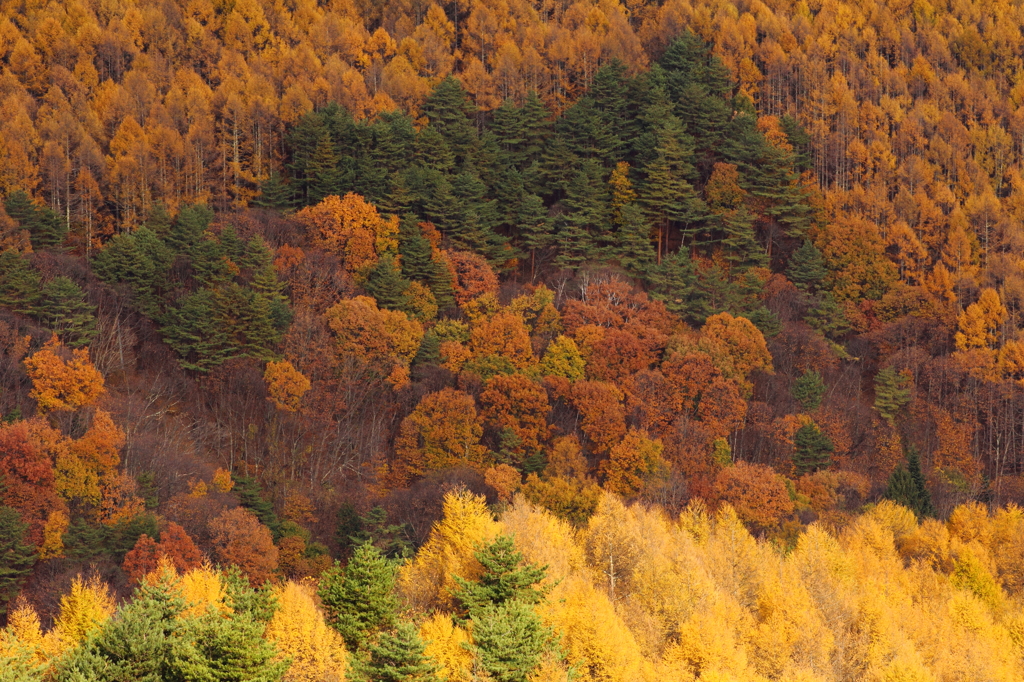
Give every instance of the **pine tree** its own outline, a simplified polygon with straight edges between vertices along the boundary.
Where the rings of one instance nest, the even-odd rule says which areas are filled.
[[[214,216],[213,211],[206,204],[194,204],[182,206],[176,219],[170,230],[166,241],[168,245],[178,252],[186,251],[194,244],[200,240],[212,221]]]
[[[318,593],[326,611],[328,622],[341,634],[350,650],[362,648],[378,631],[394,627],[399,603],[394,591],[397,565],[385,557],[373,544],[367,542],[358,546],[348,564],[343,568],[337,563],[322,574]]]
[[[259,481],[254,477],[231,474],[235,483],[233,490],[239,497],[240,504],[251,512],[274,533],[275,539],[279,537],[280,527],[280,519],[274,511],[273,504],[265,498]]]
[[[67,346],[76,347],[88,345],[97,334],[95,312],[96,308],[87,302],[85,292],[72,279],[62,276],[53,279],[42,287],[40,300],[36,314],[45,325],[62,339]]]
[[[405,215],[401,222],[398,236],[399,244],[399,253],[401,257],[401,273],[405,278],[422,282],[429,282],[438,265],[433,259],[433,250],[431,244],[424,235],[414,215]]]
[[[369,273],[363,286],[366,291],[377,300],[378,307],[393,310],[403,309],[407,303],[405,293],[409,286],[410,281],[402,277],[402,272],[398,265],[396,257],[390,253],[385,253],[379,259],[377,263]]]
[[[183,368],[202,372],[206,372],[222,363],[237,351],[217,315],[218,306],[215,294],[206,288],[177,299],[175,305],[169,307],[163,316],[160,332],[164,340],[179,356],[179,362]]]
[[[656,256],[650,237],[650,226],[643,213],[636,204],[630,203],[621,208],[621,223],[618,229],[618,237],[616,241],[615,248],[620,264],[636,277],[644,277],[648,275],[655,264]]]
[[[265,181],[261,184],[260,195],[255,199],[254,204],[259,207],[284,211],[294,206],[293,191],[291,187],[277,171],[272,171]]]
[[[0,306],[7,307],[18,313],[31,314],[35,309],[35,304],[39,300],[41,276],[31,265],[28,258],[12,250],[0,252]]]
[[[907,461],[905,466],[901,466],[892,472],[888,482],[885,497],[912,510],[919,517],[934,517],[936,513],[921,469],[920,460],[916,449],[912,446],[907,449]]]
[[[494,682],[526,682],[546,651],[552,647],[552,631],[545,627],[531,605],[516,598],[499,604],[486,604],[475,611],[471,620],[473,640],[472,648],[481,666]]]
[[[883,418],[892,423],[900,410],[911,401],[910,376],[903,373],[898,373],[891,368],[883,368],[876,374],[874,382],[876,395],[874,404],[875,408]]]
[[[157,201],[153,205],[151,210],[143,226],[162,239],[168,235],[172,225],[172,221],[166,205],[163,201]]]
[[[696,269],[685,247],[664,258],[661,264],[654,267],[646,278],[652,286],[651,293],[652,297],[663,302],[670,311],[700,324],[711,312],[706,301],[698,287],[698,278]]]
[[[436,129],[444,138],[456,156],[457,163],[464,163],[473,152],[477,141],[476,129],[469,118],[476,112],[460,81],[452,76],[448,76],[435,87],[424,103],[423,111],[430,121],[430,126]]]
[[[799,404],[804,412],[811,412],[819,407],[827,389],[820,374],[815,370],[808,369],[793,382],[792,395]]]
[[[433,365],[437,366],[441,364],[441,359],[440,348],[441,340],[432,329],[424,333],[420,346],[412,362],[413,367],[421,365]]]
[[[34,249],[59,248],[65,240],[69,231],[67,223],[63,217],[48,207],[35,205],[24,191],[19,190],[12,193],[5,199],[4,206],[6,213],[13,219],[18,222],[19,226],[29,231],[31,244]]]
[[[25,535],[29,525],[22,520],[18,511],[8,506],[0,506],[0,614],[5,613],[8,605],[18,592],[24,579],[29,574],[36,559],[35,548],[30,544],[25,542]]]
[[[335,539],[338,545],[339,551],[343,557],[348,556],[350,549],[359,544],[352,539],[362,530],[362,518],[351,503],[345,502],[340,505],[336,517]]]
[[[607,233],[610,229],[610,208],[606,200],[606,188],[601,176],[601,168],[595,161],[586,161],[575,175],[567,188],[563,205],[566,211],[556,219],[559,253],[555,261],[558,266],[576,269],[586,261],[597,256],[594,235]]]
[[[797,477],[822,469],[828,468],[831,464],[831,455],[834,450],[834,445],[825,433],[814,423],[809,423],[800,428],[794,436],[794,453],[793,458],[794,472]]]
[[[705,216],[706,210],[703,202],[696,194],[687,178],[693,176],[694,170],[692,163],[692,144],[677,118],[670,115],[663,119],[655,131],[656,143],[653,160],[643,168],[644,179],[638,189],[639,201],[655,225],[663,231],[671,221],[686,226],[692,231],[692,225]],[[663,245],[664,234],[659,237],[659,247]]]
[[[410,623],[403,622],[398,625],[393,634],[389,632],[382,633],[375,643],[370,644],[366,658],[357,658],[351,671],[353,682],[440,682],[437,665],[424,654],[424,645],[415,626]]]
[[[339,167],[341,159],[336,151],[334,143],[329,136],[324,136],[318,143],[314,153],[306,165],[306,199],[309,204],[316,204],[329,195],[344,195],[343,174]]]
[[[485,569],[475,582],[456,576],[455,580],[458,586],[454,593],[465,610],[471,614],[486,605],[499,605],[511,600],[517,600],[528,605],[539,604],[545,597],[547,590],[535,587],[545,578],[547,567],[541,567],[525,562],[523,555],[515,548],[513,536],[501,535],[473,555]]]
[[[822,285],[827,274],[824,260],[821,253],[810,240],[805,240],[799,249],[793,253],[786,271],[787,277],[802,291],[813,293]]]
[[[726,250],[725,255],[727,260],[739,271],[753,267],[768,267],[768,257],[764,249],[757,239],[753,228],[754,216],[743,206],[725,213],[721,217],[721,225],[725,236],[722,243]]]
[[[365,516],[360,517],[359,527],[350,538],[352,544],[358,546],[368,542],[378,548],[385,558],[399,561],[412,555],[412,547],[408,539],[408,529],[406,524],[389,524],[387,510],[378,505],[370,509]]]
[[[831,340],[838,340],[850,332],[852,328],[843,309],[829,291],[819,297],[817,305],[807,312],[804,319],[809,325]]]

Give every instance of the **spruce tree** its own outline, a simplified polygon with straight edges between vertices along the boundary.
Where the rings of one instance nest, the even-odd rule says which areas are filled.
[[[42,323],[59,336],[66,345],[73,347],[81,347],[89,344],[97,334],[95,312],[96,308],[87,302],[84,290],[68,277],[61,276],[53,279],[42,287],[40,301],[36,313]]]
[[[637,277],[644,277],[648,275],[655,264],[656,256],[650,237],[651,227],[640,208],[634,202],[621,207],[621,223],[618,227],[614,248],[620,264],[633,275]]]
[[[421,365],[441,365],[440,347],[441,341],[435,332],[431,329],[424,333],[420,346],[412,362],[413,367]]]
[[[23,521],[19,512],[9,506],[0,506],[0,614],[5,613],[9,602],[17,595],[23,581],[29,574],[36,559],[35,548],[24,540],[29,525]]]
[[[519,237],[519,243],[530,255],[531,280],[536,276],[536,256],[538,251],[543,249],[551,244],[553,237],[551,229],[551,221],[542,199],[535,194],[524,194],[516,207],[515,220],[515,230]]]
[[[30,239],[33,248],[37,250],[52,248],[58,248],[62,245],[68,234],[68,225],[63,217],[48,207],[35,205],[27,193],[19,190],[8,195],[4,202],[4,207],[7,214],[18,223],[20,227],[29,231]]]
[[[361,648],[378,632],[394,627],[399,603],[394,591],[397,565],[386,558],[371,542],[365,542],[357,547],[345,568],[337,563],[321,575],[318,593],[325,609],[328,621],[342,636],[350,650]]]
[[[194,244],[200,240],[212,221],[214,216],[213,211],[206,204],[194,204],[182,206],[176,219],[170,230],[166,241],[168,245],[178,252],[186,251]]]
[[[166,205],[163,201],[157,201],[153,205],[151,210],[145,221],[144,226],[150,230],[161,239],[167,236],[171,228],[172,220]]]
[[[792,393],[794,399],[800,404],[802,411],[809,412],[819,407],[827,389],[820,374],[815,370],[808,369],[793,382]]]
[[[831,464],[831,455],[834,450],[834,445],[825,433],[814,423],[809,423],[800,428],[794,436],[794,453],[793,458],[794,472],[797,477],[823,469],[828,468]]]
[[[601,167],[595,161],[586,161],[575,175],[566,190],[566,196],[562,203],[566,211],[556,219],[559,253],[556,259],[556,264],[561,267],[576,269],[586,261],[596,257],[598,253],[593,235],[607,233],[610,228],[610,207],[607,200],[605,184],[602,179]]]
[[[906,466],[902,465],[891,473],[885,493],[885,497],[912,510],[919,517],[934,517],[936,513],[921,469],[920,460],[916,449],[912,446],[907,449],[907,457]]]
[[[398,625],[393,633],[383,632],[374,643],[370,644],[366,656],[356,658],[351,670],[353,682],[441,682],[436,664],[424,654],[424,644],[420,638],[416,627],[411,623],[403,622]]]
[[[786,272],[787,277],[802,291],[813,293],[822,285],[827,274],[827,270],[821,253],[810,240],[805,240],[800,248],[795,251],[791,257]]]
[[[511,600],[517,600],[525,604],[534,605],[541,602],[545,597],[547,590],[535,587],[545,578],[547,567],[542,567],[526,562],[523,556],[515,547],[513,536],[501,535],[473,555],[485,569],[477,581],[471,581],[455,576],[458,587],[453,593],[467,612],[471,614],[488,604],[499,605]]]
[[[270,175],[262,183],[260,189],[260,195],[253,201],[257,207],[284,211],[294,206],[293,192],[292,188],[277,171],[271,171]]]
[[[911,401],[910,377],[901,373],[897,373],[893,368],[884,368],[879,370],[874,379],[875,395],[874,407],[884,419],[892,423],[900,410]]]
[[[367,292],[376,299],[378,307],[393,310],[403,309],[407,303],[405,294],[411,282],[402,277],[402,272],[398,265],[396,257],[390,253],[385,253],[379,259],[377,263],[369,273],[363,287]]]
[[[553,632],[544,625],[530,604],[514,599],[498,604],[488,604],[476,610],[471,619],[473,641],[471,648],[480,664],[491,680],[498,682],[526,682],[546,651],[552,647]]]
[[[39,300],[41,276],[31,265],[29,259],[13,250],[0,252],[0,305],[22,314],[31,314],[35,309],[35,304]]]
[[[201,289],[193,293],[182,296],[163,313],[160,331],[165,341],[179,356],[179,363],[183,368],[202,372],[206,372],[222,363],[237,351],[218,316],[218,303],[216,295],[208,289]]]
[[[231,474],[234,481],[233,491],[238,495],[240,504],[251,512],[266,526],[274,533],[276,539],[279,535],[281,522],[274,510],[272,503],[263,496],[262,488],[258,480],[254,477]]]
[[[398,237],[401,260],[401,273],[405,278],[422,282],[429,282],[438,264],[432,259],[433,251],[431,244],[424,235],[414,215],[405,215],[401,221]]]
[[[412,555],[412,547],[408,539],[408,529],[405,523],[395,524],[388,523],[388,514],[386,509],[378,505],[370,509],[365,516],[359,518],[359,527],[350,537],[352,544],[358,546],[368,542],[376,546],[387,559],[400,560]]]
[[[702,324],[704,319],[711,314],[703,297],[697,287],[698,279],[696,269],[685,247],[663,259],[661,264],[653,268],[646,279],[651,285],[651,296],[656,299],[662,301],[669,310],[694,322]]]

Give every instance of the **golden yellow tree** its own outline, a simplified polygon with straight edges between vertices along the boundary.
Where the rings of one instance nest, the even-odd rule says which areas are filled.
[[[290,581],[275,591],[278,602],[278,607],[266,630],[266,638],[274,643],[282,658],[291,659],[291,664],[284,678],[288,682],[318,682],[329,679],[344,680],[347,655],[343,640],[336,630],[327,625],[322,614],[317,607],[312,590],[307,586]]]
[[[78,349],[68,352],[54,335],[40,350],[25,360],[24,363],[33,386],[29,396],[36,400],[39,412],[62,411],[73,411],[93,403],[104,393],[104,381],[101,374],[90,361],[88,349]]]

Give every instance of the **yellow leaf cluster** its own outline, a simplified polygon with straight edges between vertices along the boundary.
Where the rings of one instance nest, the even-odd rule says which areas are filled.
[[[282,658],[291,659],[291,664],[284,678],[288,682],[320,682],[324,680],[344,681],[347,656],[343,640],[335,630],[326,624],[323,615],[318,609],[311,588],[290,581],[276,591],[278,607],[266,630],[266,638],[274,643]]]

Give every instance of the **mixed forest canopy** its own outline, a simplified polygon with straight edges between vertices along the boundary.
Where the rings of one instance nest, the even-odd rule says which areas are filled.
[[[7,620],[0,653],[26,679],[170,678],[413,680],[867,679],[894,680],[1019,679],[1024,662],[1020,572],[1024,478],[1024,13],[1012,3],[693,2],[457,3],[274,0],[0,1],[0,606]],[[135,633],[160,631],[150,650],[129,650]]]

